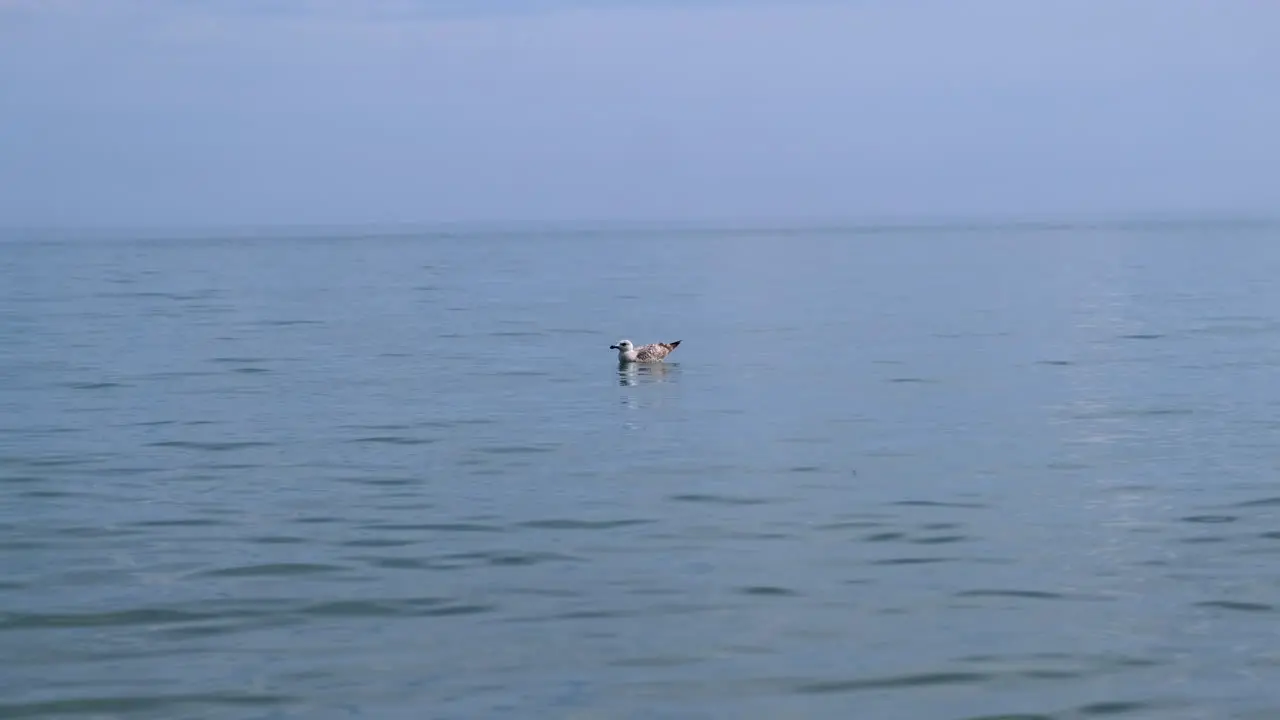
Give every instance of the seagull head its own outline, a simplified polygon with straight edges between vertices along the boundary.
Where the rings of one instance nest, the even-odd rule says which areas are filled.
[[[616,345],[611,345],[610,349],[626,352],[633,349],[632,341],[623,339],[619,341]]]

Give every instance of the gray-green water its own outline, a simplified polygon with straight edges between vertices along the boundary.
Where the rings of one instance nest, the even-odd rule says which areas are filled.
[[[144,240],[8,240],[0,255],[0,717],[205,718],[710,718],[851,717],[911,720],[989,718],[1271,719],[1280,715],[1280,230],[1273,225],[1190,225],[828,231]],[[619,339],[685,341],[663,369],[619,372],[607,346]]]

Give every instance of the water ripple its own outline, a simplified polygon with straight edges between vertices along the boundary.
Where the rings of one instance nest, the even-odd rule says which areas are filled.
[[[965,598],[1004,598],[1042,600],[1082,600],[1101,599],[1083,595],[1062,593],[1047,591],[1008,589],[975,589],[958,592],[954,596]]]
[[[1278,609],[1275,605],[1240,601],[1224,601],[1205,601],[1196,603],[1197,608],[1198,607],[1244,612],[1274,612]]]
[[[903,500],[892,503],[894,505],[908,507],[925,507],[946,508],[969,509],[982,509],[989,506],[979,503],[951,501],[929,500]]]
[[[501,532],[503,528],[499,526],[479,523],[463,522],[453,522],[451,523],[404,523],[398,524],[390,523],[368,524],[360,525],[359,529],[397,532],[416,531],[475,533]]]
[[[750,586],[738,589],[741,594],[751,596],[782,597],[797,596],[799,593],[787,588],[775,586]]]
[[[250,577],[273,576],[296,576],[320,574],[337,572],[346,569],[337,565],[321,563],[266,563],[231,567],[205,571],[199,574],[210,577]]]
[[[227,617],[226,612],[197,612],[158,608],[140,608],[131,610],[85,613],[0,613],[0,631],[23,630],[42,628],[75,628],[142,625],[153,626],[166,624],[185,623]]]
[[[412,437],[406,436],[383,435],[381,436],[371,436],[352,439],[348,441],[352,443],[373,444],[406,445],[423,445],[438,442],[438,440],[433,438]]]
[[[332,617],[388,618],[397,617],[435,617],[476,614],[490,612],[496,608],[492,605],[468,603],[458,603],[447,599],[437,598],[415,598],[415,599],[370,601],[360,600],[324,602],[302,607],[298,612],[304,615]]]
[[[211,452],[224,452],[255,448],[272,446],[274,443],[258,441],[224,441],[220,442],[173,440],[148,443],[149,447],[154,447],[199,450]]]
[[[670,500],[678,502],[701,503],[720,505],[751,505],[766,504],[777,501],[769,499],[698,493],[686,493],[668,496]]]
[[[883,677],[803,683],[795,688],[796,693],[840,693],[950,685],[982,684],[991,680],[996,676],[986,673],[968,672],[936,672]]]
[[[595,521],[568,518],[559,518],[555,519],[549,519],[528,521],[520,523],[521,527],[533,529],[582,530],[607,530],[651,523],[655,521],[644,519],[630,519]]]
[[[228,692],[179,695],[152,694],[141,696],[109,696],[54,700],[38,702],[0,704],[0,717],[14,718],[56,717],[70,715],[87,715],[96,716],[137,713],[176,712],[202,706],[224,706],[254,708],[280,705],[296,701],[295,697],[278,694],[245,694]]]

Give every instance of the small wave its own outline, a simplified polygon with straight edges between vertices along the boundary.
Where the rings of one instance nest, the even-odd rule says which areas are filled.
[[[800,594],[785,587],[773,586],[749,586],[738,589],[738,592],[747,595],[755,596],[786,597],[797,596]]]
[[[350,443],[368,444],[414,445],[419,445],[432,444],[439,441],[433,438],[426,438],[395,435],[380,435],[357,438],[349,440]]]
[[[453,523],[428,523],[406,524],[368,524],[360,526],[360,529],[390,531],[425,531],[448,532],[499,532],[503,530],[499,526],[476,523],[455,522]]]
[[[141,625],[157,625],[198,621],[213,619],[222,616],[214,613],[156,608],[142,608],[129,610],[83,613],[0,613],[0,631],[48,628],[76,628]]]
[[[685,502],[730,505],[751,505],[766,504],[773,501],[767,499],[709,494],[680,494],[668,496],[669,500],[680,502]]]
[[[148,444],[152,447],[157,447],[222,452],[239,450],[260,447],[269,447],[275,443],[256,441],[235,441],[213,442],[172,440],[170,441],[162,441]]]
[[[1195,603],[1197,607],[1219,609],[1246,612],[1273,612],[1277,609],[1276,606],[1270,604],[1239,601],[1232,601],[1223,600],[1219,601],[1207,601]]]
[[[958,592],[954,596],[967,598],[978,597],[1012,598],[1023,599],[1051,600],[1066,599],[1067,596],[1055,592],[1028,590],[1006,589],[977,589]]]
[[[398,539],[390,538],[363,538],[341,542],[341,545],[346,547],[367,548],[403,547],[418,544],[419,540]]]
[[[600,521],[594,521],[570,519],[548,519],[544,520],[527,521],[519,524],[523,527],[535,529],[589,530],[605,530],[647,524],[655,521],[644,519],[631,519]]]
[[[1280,497],[1270,497],[1236,503],[1233,507],[1241,508],[1256,507],[1271,507],[1280,506]]]
[[[1227,515],[1194,515],[1181,518],[1183,522],[1206,524],[1218,524],[1235,522],[1239,517]]]
[[[979,503],[973,503],[950,501],[912,500],[905,500],[892,503],[897,506],[922,507],[951,508],[974,509],[981,509],[989,506]]]
[[[245,565],[206,571],[199,574],[208,577],[260,577],[309,575],[330,573],[345,570],[342,566],[320,563],[268,563],[264,564]]]
[[[842,693],[846,692],[966,684],[977,684],[992,680],[995,676],[987,673],[965,672],[937,672],[873,678],[807,683],[797,686],[796,691],[802,693]]]
[[[99,381],[95,382],[74,382],[68,383],[64,386],[76,390],[99,390],[125,387],[129,387],[127,384],[109,381]]]
[[[302,609],[301,614],[326,617],[404,617],[447,616],[483,613],[496,609],[493,605],[473,603],[458,603],[438,598],[422,598],[405,600],[358,600],[336,601],[313,604]]]
[[[194,527],[225,526],[231,524],[225,521],[203,518],[180,518],[176,519],[155,520],[139,521],[129,524],[133,527],[148,527],[153,528],[176,527]]]
[[[286,536],[275,535],[271,536],[262,536],[247,538],[247,541],[258,544],[297,544],[309,542],[307,538],[295,536]]]
[[[898,558],[889,558],[870,561],[870,564],[886,566],[893,565],[909,565],[934,564],[948,562],[953,562],[956,558],[940,557],[902,557]]]
[[[211,693],[205,694],[97,697],[0,704],[0,716],[8,718],[29,717],[61,717],[71,715],[86,715],[97,717],[139,713],[167,713],[191,706],[229,706],[244,707],[277,705],[295,702],[294,697],[276,694]]]
[[[526,445],[507,445],[505,446],[492,446],[479,448],[478,451],[484,453],[498,455],[527,454],[534,454],[554,452],[554,447]]]
[[[970,539],[968,536],[960,535],[942,535],[940,536],[929,536],[914,538],[909,541],[913,543],[926,545],[948,544],[966,541]]]

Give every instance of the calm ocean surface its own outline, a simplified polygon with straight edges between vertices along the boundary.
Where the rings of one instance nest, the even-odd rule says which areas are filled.
[[[1181,225],[780,231],[151,239],[7,238],[0,252],[0,718],[874,718],[878,720],[1009,718],[1277,719],[1280,706],[1280,226],[1204,223]],[[610,343],[683,340],[665,367],[619,372]]]

